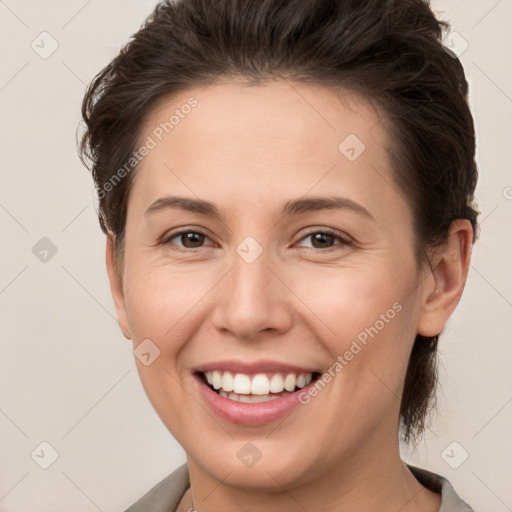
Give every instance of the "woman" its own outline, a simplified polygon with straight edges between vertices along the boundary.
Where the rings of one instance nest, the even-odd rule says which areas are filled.
[[[399,432],[407,443],[420,437],[435,394],[437,340],[463,291],[478,223],[473,194],[477,178],[473,121],[467,102],[467,85],[460,62],[440,42],[445,24],[438,21],[424,1],[274,0],[182,0],[161,2],[123,50],[92,82],[82,103],[86,127],[80,150],[91,166],[99,201],[100,224],[107,237],[107,267],[120,328],[133,343],[139,374],[148,397],[165,425],[186,451],[188,462],[133,505],[129,511],[301,511],[305,510],[454,511],[471,510],[444,477],[403,463],[399,453]]]

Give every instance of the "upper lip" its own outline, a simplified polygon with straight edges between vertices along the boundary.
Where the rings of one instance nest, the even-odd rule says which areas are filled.
[[[202,373],[210,371],[228,371],[234,373],[248,374],[267,373],[293,373],[297,374],[306,373],[317,373],[318,370],[282,362],[269,360],[265,360],[246,362],[239,360],[222,360],[203,364],[194,369],[197,372]]]

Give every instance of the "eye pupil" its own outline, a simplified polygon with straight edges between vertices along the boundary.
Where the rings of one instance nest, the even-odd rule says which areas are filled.
[[[315,233],[312,238],[313,242],[313,246],[316,248],[321,248],[326,246],[325,241],[326,243],[326,236],[327,238],[327,245],[331,245],[333,242],[334,237],[332,234],[326,233]],[[320,242],[320,246],[315,246],[315,242]]]
[[[200,246],[201,244],[204,240],[204,235],[203,235],[199,233],[191,232],[187,232],[189,233],[184,233],[181,235],[183,244],[185,247],[192,248]],[[189,242],[193,244],[197,244],[195,245],[189,245]]]

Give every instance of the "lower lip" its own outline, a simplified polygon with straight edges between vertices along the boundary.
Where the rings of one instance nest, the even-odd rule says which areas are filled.
[[[295,408],[302,405],[298,398],[299,393],[306,391],[313,383],[289,395],[264,402],[256,403],[246,403],[230,400],[219,395],[203,382],[202,376],[197,375],[193,375],[199,387],[199,390],[203,398],[214,413],[221,418],[231,423],[240,425],[251,426],[264,425],[281,419],[287,416]]]

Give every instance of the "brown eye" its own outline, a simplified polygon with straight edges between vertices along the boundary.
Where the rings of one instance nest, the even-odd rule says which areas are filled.
[[[184,233],[180,235],[180,239],[184,246],[190,248],[195,248],[201,246],[204,241],[204,235],[194,232],[187,232],[189,233]]]
[[[348,240],[331,230],[321,230],[317,231],[311,232],[303,237],[301,241],[311,238],[311,247],[315,249],[327,249],[331,248],[336,245],[344,246],[349,244]],[[339,241],[338,245],[335,241]]]
[[[164,244],[176,245],[183,248],[188,249],[192,249],[201,248],[208,237],[202,233],[194,231],[180,231],[182,232],[175,233],[169,237],[164,241]],[[178,240],[178,242],[173,242],[174,240]]]
[[[327,246],[332,246],[332,245],[335,241],[335,236],[328,233],[316,233],[312,235],[312,239],[311,237],[313,247],[318,248],[323,248]]]

